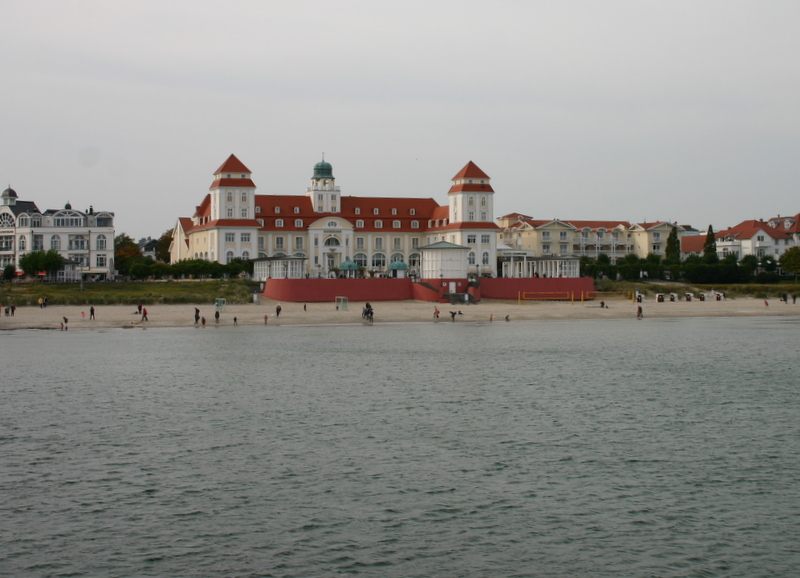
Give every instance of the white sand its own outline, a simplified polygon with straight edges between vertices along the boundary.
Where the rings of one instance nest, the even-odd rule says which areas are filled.
[[[413,301],[373,302],[376,324],[391,322],[452,322],[449,311],[460,311],[464,314],[456,317],[456,322],[488,322],[492,317],[494,322],[503,322],[507,314],[511,322],[524,320],[630,318],[636,316],[637,306],[642,305],[644,317],[702,317],[727,316],[800,315],[800,305],[771,300],[767,307],[762,299],[741,298],[722,301],[658,302],[647,300],[640,304],[619,300],[607,301],[608,308],[600,309],[599,300],[585,303],[547,302],[524,302],[520,306],[516,302],[487,300],[475,305],[455,305]],[[89,306],[17,307],[15,317],[0,316],[0,330],[33,328],[60,330],[63,317],[68,317],[68,329],[123,327],[181,327],[194,325],[194,308],[198,307],[208,326],[214,326],[214,306],[210,304],[146,305],[149,321],[142,321],[134,306],[96,306],[96,320],[89,320]],[[280,317],[275,316],[276,301],[262,299],[259,304],[228,305],[220,315],[220,325],[232,325],[235,316],[239,325],[263,325],[266,314],[270,325],[360,323],[363,303],[350,302],[347,311],[336,310],[334,303],[309,303],[305,312],[302,303],[283,303]],[[440,308],[439,321],[433,319],[434,307]]]

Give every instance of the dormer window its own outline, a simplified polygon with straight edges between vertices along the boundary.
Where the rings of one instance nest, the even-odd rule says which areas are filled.
[[[246,175],[245,174],[241,174],[241,178],[244,179],[246,178]]]
[[[294,207],[294,212],[295,214],[299,214],[300,212],[300,208],[298,207]]]
[[[396,208],[392,208],[391,210],[391,214],[393,215],[397,215],[397,210]]]
[[[356,228],[364,228],[364,221],[362,220],[357,220],[356,223]]]
[[[411,228],[414,229],[418,229],[419,227],[419,222],[415,220],[411,222]]]
[[[275,223],[275,227],[282,227],[284,226],[284,222],[283,219],[276,219]]]
[[[393,228],[401,228],[401,221],[397,220],[393,221]]]
[[[226,178],[230,179],[231,178],[231,174],[229,172],[227,175],[226,173]]]
[[[376,220],[374,224],[375,228],[382,228],[382,221],[380,220]]]
[[[303,220],[301,219],[296,219],[295,222],[295,227],[300,228],[304,227],[303,226]]]
[[[255,212],[258,213],[262,212],[261,211],[261,208],[258,206],[255,207]]]
[[[411,208],[410,211],[410,215],[414,216],[416,213],[415,209],[413,208]]]
[[[278,214],[282,211],[281,210],[279,206],[275,206],[274,208],[274,212],[277,214]]]
[[[355,208],[354,214],[355,213],[356,215],[360,215],[361,213],[361,209],[359,208]]]
[[[378,208],[374,208],[373,210],[373,214],[376,215],[380,214],[379,213],[379,209]]]

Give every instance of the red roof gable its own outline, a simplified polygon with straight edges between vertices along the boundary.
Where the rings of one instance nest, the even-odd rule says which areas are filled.
[[[221,173],[226,172],[235,173],[250,173],[251,171],[232,153],[227,160],[215,171],[214,175]]]
[[[688,235],[680,237],[681,248],[681,252],[686,253],[694,253],[699,254],[703,253],[705,242],[705,235]]]
[[[748,220],[728,229],[716,233],[716,238],[730,237],[742,239],[751,239],[759,233],[763,233],[773,239],[785,239],[790,237],[785,231],[778,228],[774,229],[766,222],[759,220]]]
[[[214,181],[210,187],[210,189],[218,188],[223,187],[236,187],[243,188],[241,187],[255,188],[256,186],[252,180],[248,178],[241,178],[237,179],[231,178],[219,178]]]

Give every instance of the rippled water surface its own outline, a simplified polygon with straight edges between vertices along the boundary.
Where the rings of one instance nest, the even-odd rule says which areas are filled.
[[[797,345],[800,323],[794,317],[471,324],[459,323],[322,327],[264,327],[4,333],[0,423],[0,572],[5,576],[553,576],[788,576],[800,569],[800,411]]]

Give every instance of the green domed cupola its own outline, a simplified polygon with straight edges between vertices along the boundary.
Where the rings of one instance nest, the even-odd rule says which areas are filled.
[[[313,179],[333,179],[332,165],[324,160],[324,154],[322,160],[314,166],[314,172]]]

